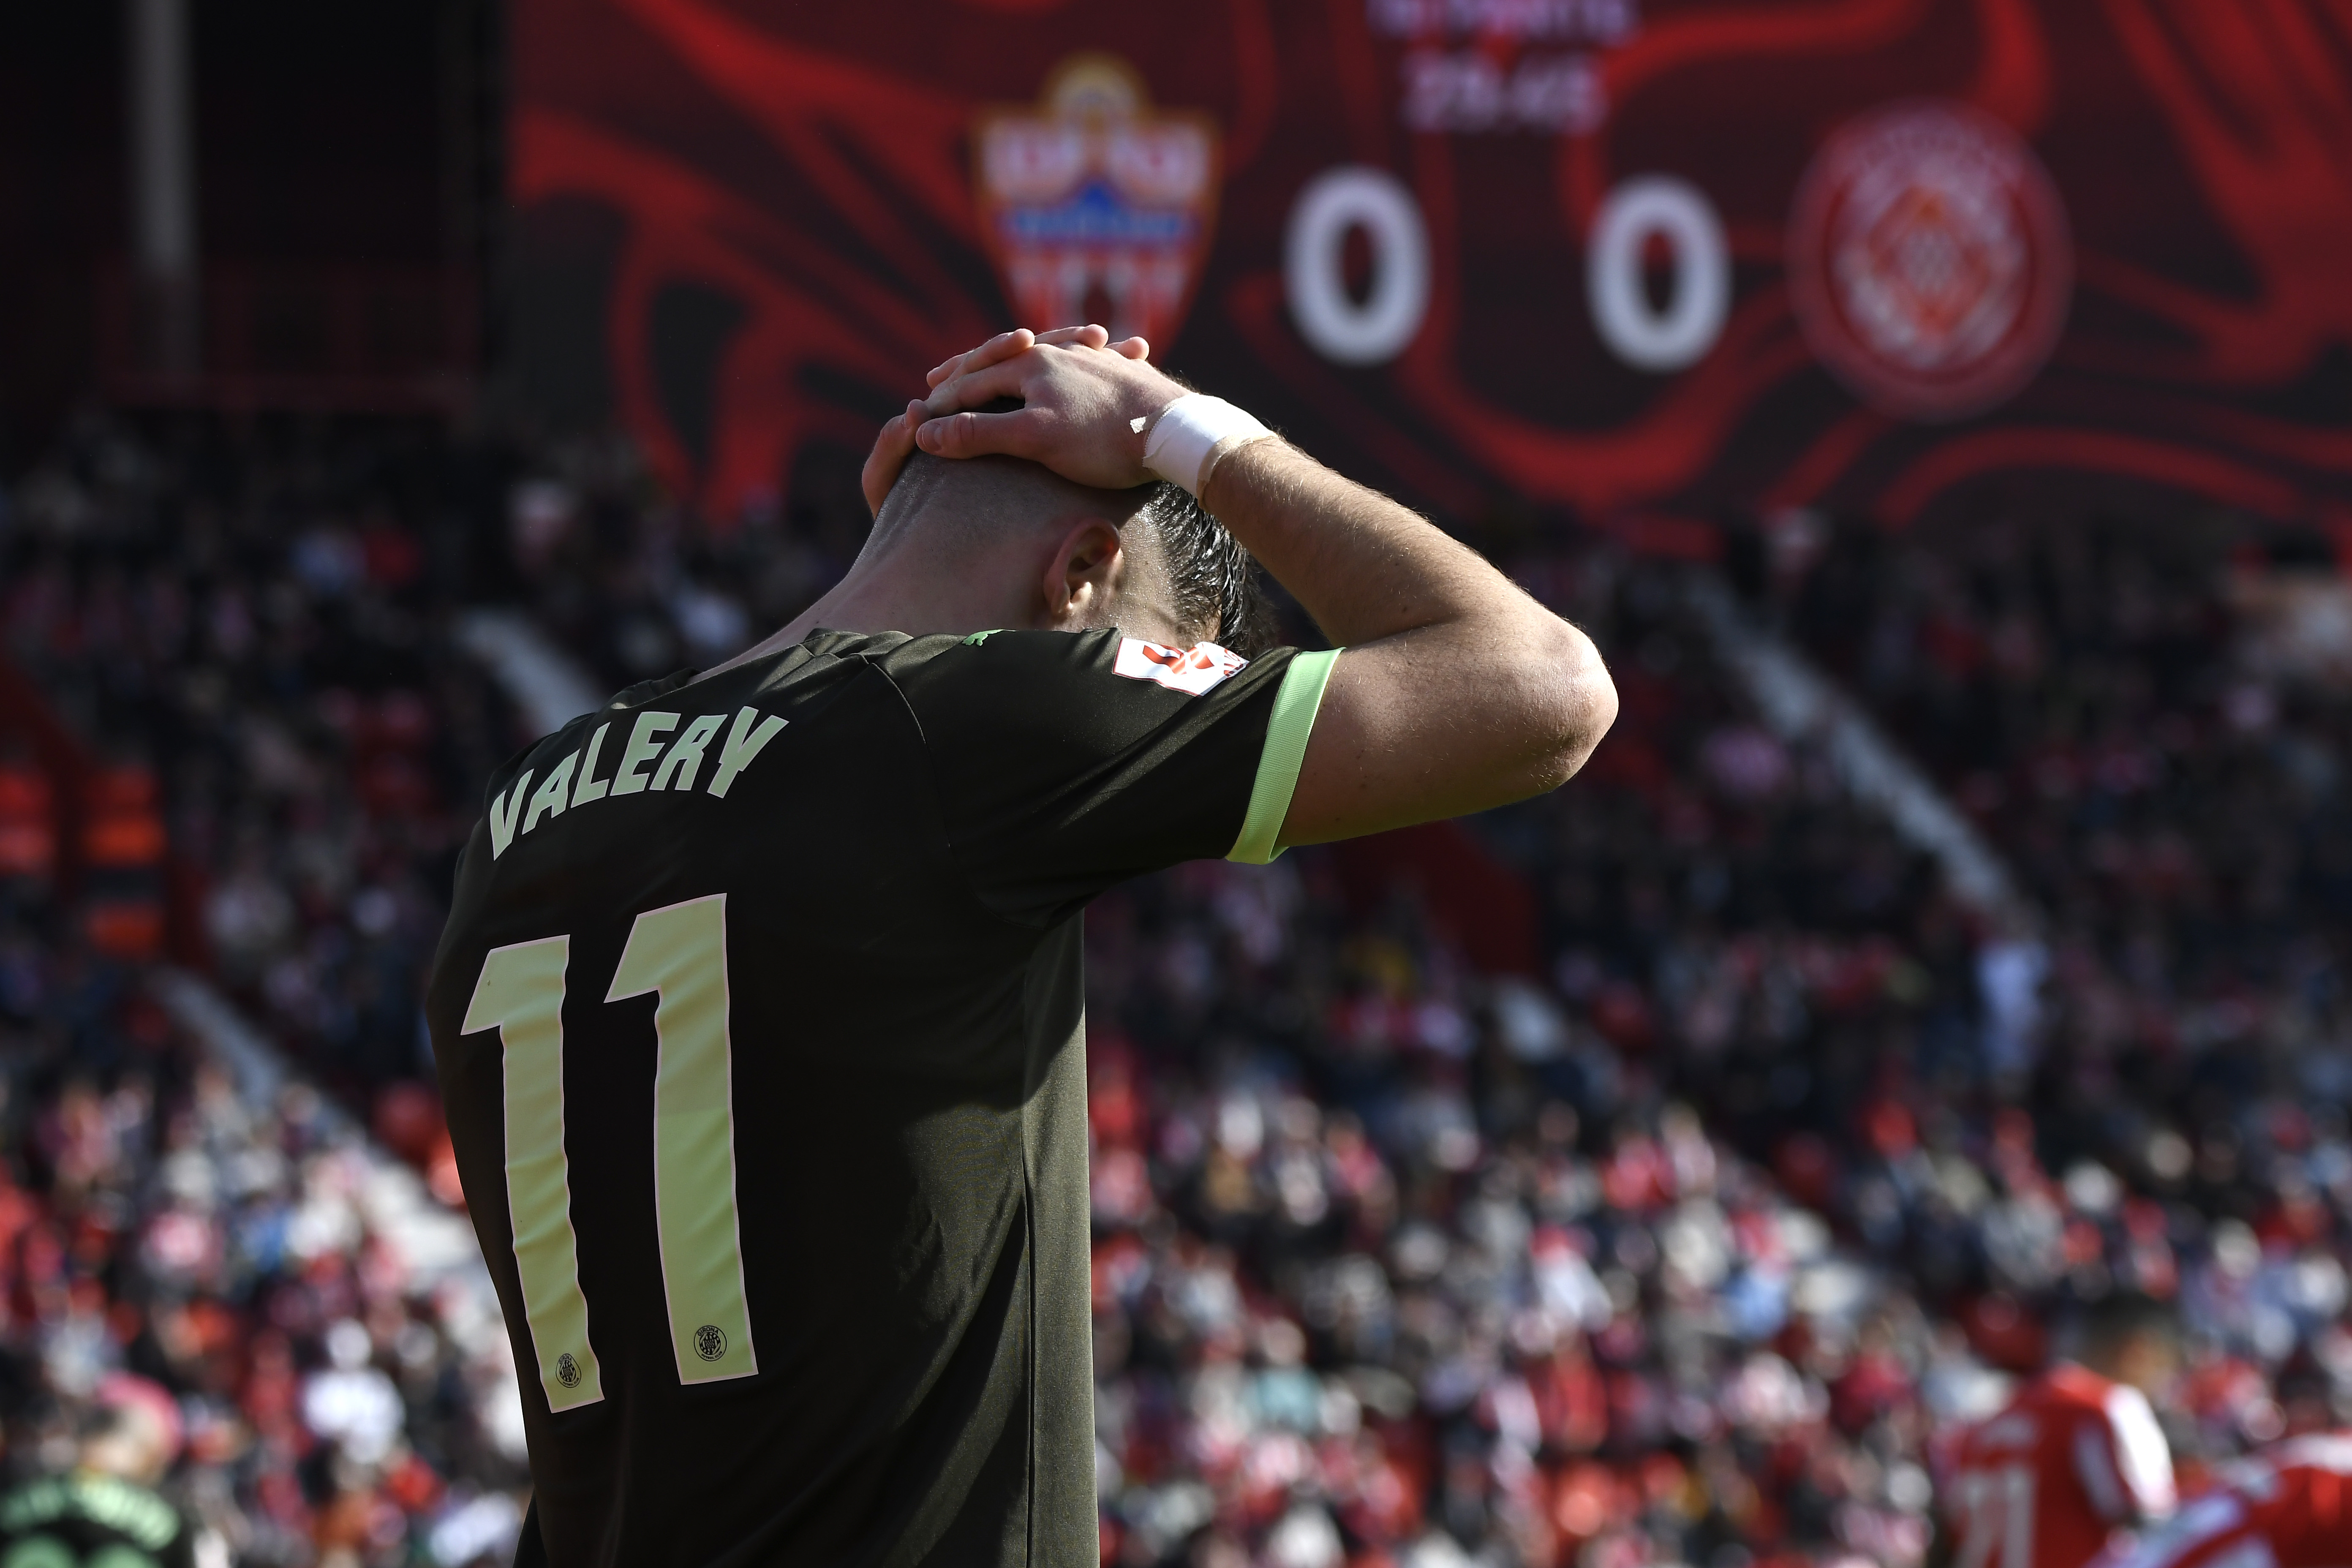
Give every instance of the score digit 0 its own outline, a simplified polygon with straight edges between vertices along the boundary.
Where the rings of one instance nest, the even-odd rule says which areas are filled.
[[[1291,320],[1302,337],[1325,359],[1342,365],[1370,366],[1391,362],[1414,340],[1426,317],[1432,279],[1426,226],[1415,196],[1395,175],[1370,166],[1343,164],[1308,181],[1294,204],[1285,237],[1285,282]],[[1595,332],[1614,356],[1632,368],[1657,374],[1683,370],[1704,357],[1721,335],[1732,299],[1730,256],[1719,216],[1701,190],[1675,176],[1652,174],[1630,177],[1611,189],[1595,216],[1585,254],[1586,300]],[[1354,228],[1364,232],[1370,252],[1370,290],[1360,301],[1349,291],[1342,263],[1345,237]],[[1653,237],[1664,242],[1671,256],[1672,281],[1664,304],[1654,302],[1646,288],[1644,254]]]

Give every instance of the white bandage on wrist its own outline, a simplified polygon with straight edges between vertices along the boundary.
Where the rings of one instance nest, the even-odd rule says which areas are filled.
[[[1146,469],[1198,497],[1219,459],[1236,447],[1274,434],[1246,411],[1221,398],[1190,393],[1175,400],[1161,412],[1148,438],[1143,460]]]

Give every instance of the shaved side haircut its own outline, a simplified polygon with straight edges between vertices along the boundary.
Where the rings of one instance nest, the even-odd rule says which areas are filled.
[[[1155,545],[1179,622],[1196,637],[1208,637],[1244,658],[1253,658],[1275,646],[1276,628],[1255,559],[1196,499],[1176,484],[1160,480],[1142,489],[1150,498],[1140,514],[1149,518]]]

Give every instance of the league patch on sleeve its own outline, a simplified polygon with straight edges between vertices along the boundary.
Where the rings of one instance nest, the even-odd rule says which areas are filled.
[[[1189,649],[1177,649],[1128,637],[1121,641],[1114,664],[1114,674],[1150,681],[1190,695],[1201,695],[1244,668],[1248,660],[1213,643],[1202,642]]]

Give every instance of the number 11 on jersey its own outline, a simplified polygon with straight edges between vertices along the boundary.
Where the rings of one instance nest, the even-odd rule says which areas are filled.
[[[568,934],[491,950],[488,954],[461,1027],[464,1034],[494,1027],[500,1031],[504,1069],[506,1175],[512,1241],[526,1314],[550,1409],[560,1411],[602,1400],[600,1370],[589,1340],[587,1305],[578,1279],[577,1244],[570,1212],[569,1164],[564,1142],[562,1016],[569,952]]]
[[[1964,1471],[1958,1479],[1960,1510],[1965,1524],[1954,1568],[2033,1568],[2034,1502],[2034,1472],[2023,1465],[2009,1465],[1989,1471]]]
[[[605,999],[609,1003],[656,992],[655,1026],[659,1044],[655,1101],[655,1169],[657,1229],[670,1324],[680,1382],[694,1384],[754,1374],[757,1371],[748,1318],[735,1194],[725,899],[720,893],[638,914]]]
[[[680,1382],[691,1384],[756,1374],[742,1271],[735,1190],[724,894],[642,912],[635,921],[604,1002],[656,994],[655,1170],[656,1232],[674,1353]],[[487,956],[460,1032],[499,1028],[504,1064],[506,1173],[513,1245],[525,1311],[550,1410],[562,1411],[602,1400],[600,1367],[590,1340],[587,1301],[580,1285],[564,1134],[562,1022],[570,937],[562,935],[492,950]]]

